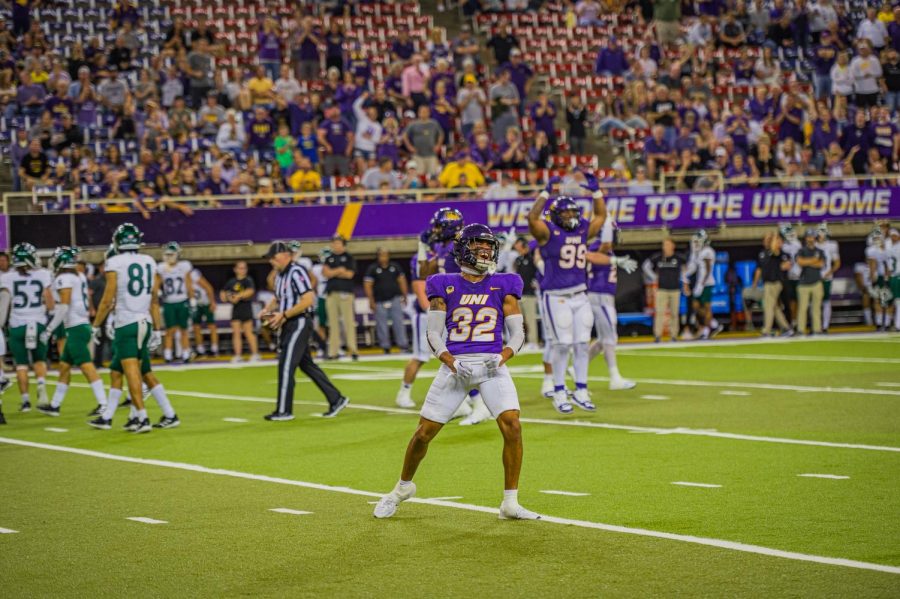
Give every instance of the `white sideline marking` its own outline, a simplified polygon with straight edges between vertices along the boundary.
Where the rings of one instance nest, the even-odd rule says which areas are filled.
[[[462,496],[447,496],[445,497],[435,497],[429,498],[429,500],[436,501],[446,501],[462,499],[464,497]],[[370,503],[377,504],[377,502],[376,502],[372,502]]]
[[[47,427],[43,430],[50,432],[59,433],[63,433],[68,432],[68,429],[55,427]]]
[[[520,418],[523,423],[599,428],[644,433],[654,433],[662,435],[677,434],[714,437],[735,440],[803,445],[836,448],[896,452],[900,452],[900,447],[868,445],[786,438],[758,436],[682,427],[670,428],[646,427],[575,420],[556,420],[533,418]],[[166,389],[169,395],[262,403],[271,403],[271,398],[217,394]],[[353,403],[351,399],[350,408],[395,414],[419,415],[418,409],[393,408]],[[295,400],[294,404],[320,406],[321,402]],[[71,383],[69,387],[90,387],[84,383]],[[654,381],[664,385],[670,381]],[[900,395],[900,391],[887,393]],[[765,385],[755,385],[760,388]]]
[[[572,496],[576,497],[589,496],[589,493],[575,492],[564,491],[556,490],[540,490],[540,493],[548,494],[553,495]]]
[[[900,364],[900,358],[860,357],[838,356],[823,356],[780,354],[726,353],[712,353],[681,351],[642,351],[636,352],[626,349],[619,349],[618,354],[633,356],[660,357],[691,358],[740,359],[782,361],[820,362],[861,363]]]
[[[0,534],[15,534],[19,532],[19,531],[14,530],[6,528],[0,528]]]
[[[812,555],[719,539],[672,533],[543,515],[541,522],[545,522],[640,536],[664,539],[786,559],[896,574],[900,574],[900,567],[841,558]],[[215,469],[193,464],[123,456],[71,447],[53,445],[0,437],[0,443],[29,447],[129,463],[140,464],[285,485],[346,494],[379,498],[382,494],[341,486],[333,486],[222,469]],[[407,502],[459,509],[497,515],[500,511],[495,508],[442,500],[413,498]]]
[[[720,391],[720,395],[727,396],[749,396],[752,394],[746,391],[728,390]]]
[[[798,474],[797,477],[820,478],[825,479],[842,480],[848,479],[851,477],[842,475],[822,474],[807,473],[805,474]]]
[[[674,485],[694,487],[709,488],[720,488],[723,486],[717,484],[697,483],[691,482],[678,481],[670,483]]]
[[[268,510],[272,512],[287,514],[292,515],[306,515],[313,514],[313,512],[297,510],[286,508],[273,508]]]
[[[165,521],[159,520],[146,517],[128,517],[125,519],[137,522],[148,524],[166,524],[169,522]]]
[[[877,381],[876,386],[887,387],[896,387],[900,388],[900,382],[878,382]]]
[[[645,394],[647,395],[643,395],[639,396],[643,399],[648,400],[658,400],[660,401],[665,400],[669,400],[670,398],[669,396],[661,395]]]
[[[237,423],[246,423],[250,421],[248,419],[240,418],[235,418],[228,417],[221,419],[226,422]]]

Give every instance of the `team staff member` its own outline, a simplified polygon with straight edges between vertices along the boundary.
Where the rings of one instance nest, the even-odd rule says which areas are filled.
[[[234,277],[229,280],[220,292],[220,301],[233,304],[233,309],[231,322],[232,334],[232,343],[234,354],[232,362],[240,362],[242,358],[242,336],[246,336],[251,353],[249,362],[255,362],[260,359],[257,338],[254,332],[254,323],[252,307],[252,299],[255,294],[255,285],[252,278],[248,277],[248,267],[246,261],[238,261],[234,268]]]
[[[782,249],[784,241],[780,235],[771,234],[766,237],[766,249],[759,254],[758,265],[754,273],[753,284],[754,289],[762,280],[763,286],[763,309],[764,317],[761,335],[765,337],[771,333],[773,322],[777,323],[783,334],[789,335],[792,330],[779,303],[788,272],[792,266],[791,258]]]
[[[390,319],[397,345],[405,352],[408,348],[408,341],[404,321],[404,311],[408,289],[406,277],[399,265],[391,260],[389,251],[385,248],[377,248],[377,261],[369,266],[364,276],[363,285],[371,309],[374,313],[376,324],[376,338],[385,353],[390,353],[391,341],[388,323]]]
[[[276,410],[264,418],[270,421],[285,421],[294,419],[292,411],[295,382],[294,374],[297,367],[312,380],[325,396],[329,404],[329,410],[322,416],[328,418],[334,417],[347,406],[349,400],[336,389],[325,374],[313,361],[309,347],[310,334],[313,327],[312,309],[315,301],[315,293],[308,274],[304,268],[293,262],[291,249],[285,242],[274,242],[264,256],[278,273],[275,280],[275,298],[268,303],[260,317],[268,328],[279,331],[278,393]]]
[[[326,302],[327,318],[329,325],[328,348],[327,354],[330,359],[337,359],[341,344],[341,328],[344,333],[347,349],[354,360],[358,359],[354,305],[354,278],[356,267],[355,257],[346,252],[346,241],[341,235],[334,235],[331,244],[331,255],[326,258],[323,264],[322,275],[328,279],[326,286]]]
[[[805,334],[809,308],[812,310],[812,334],[822,334],[822,308],[823,294],[822,275],[821,271],[826,262],[826,254],[816,246],[817,237],[815,229],[808,229],[805,234],[805,245],[797,253],[796,262],[801,269],[797,287],[798,305],[798,333]]]
[[[654,342],[660,342],[664,329],[665,316],[668,310],[669,316],[669,328],[671,341],[677,341],[679,333],[680,321],[681,290],[685,281],[686,260],[683,255],[676,253],[676,244],[671,238],[665,238],[662,243],[661,252],[657,252],[643,262],[642,269],[647,278],[658,282],[655,293]]]
[[[515,242],[513,248],[517,254],[513,264],[513,272],[519,274],[523,281],[523,292],[520,301],[520,307],[524,317],[526,330],[526,348],[531,349],[537,348],[538,342],[537,307],[538,303],[535,292],[537,286],[535,280],[537,272],[534,257],[525,238],[519,237]]]

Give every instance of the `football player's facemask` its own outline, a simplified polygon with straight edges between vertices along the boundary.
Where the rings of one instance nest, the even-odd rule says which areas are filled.
[[[37,250],[31,243],[18,243],[12,250],[11,263],[14,268],[37,268]]]
[[[691,246],[694,251],[699,251],[705,246],[709,243],[709,238],[707,232],[703,229],[699,229],[692,237],[691,242]]]
[[[292,240],[287,243],[288,247],[291,251],[292,255],[292,259],[295,261],[299,260],[302,256],[302,245],[300,241]]]
[[[792,226],[788,225],[781,228],[779,232],[781,236],[785,241],[789,243],[795,242],[798,240],[796,232]]]
[[[480,275],[494,272],[499,258],[500,244],[490,228],[482,224],[474,224],[465,226],[455,240],[454,249],[454,257],[461,270],[469,274]]]
[[[138,250],[143,245],[142,242],[143,235],[137,227],[131,223],[124,223],[115,230],[113,237],[113,241],[118,252],[129,250]]]
[[[827,223],[823,222],[824,223],[820,223],[816,229],[817,239],[820,242],[824,242],[830,238],[830,234]]]
[[[559,196],[553,203],[550,208],[551,220],[558,226],[566,230],[571,231],[576,229],[580,222],[581,211],[575,200],[567,196]]]
[[[54,271],[59,271],[65,269],[75,269],[77,264],[77,256],[78,252],[77,248],[63,246],[56,249],[51,259],[51,265]]]
[[[432,219],[432,242],[445,242],[455,238],[465,225],[463,215],[458,209],[445,207],[438,210],[434,215]]]
[[[867,238],[867,245],[880,249],[883,249],[884,245],[884,237],[880,229],[876,229],[869,234]]]

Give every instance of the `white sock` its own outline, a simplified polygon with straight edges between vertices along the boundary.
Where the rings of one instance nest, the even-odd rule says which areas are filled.
[[[549,342],[545,342],[542,353],[542,361],[547,364],[552,362],[552,346]]]
[[[211,351],[214,353],[218,353],[219,349],[217,344],[212,344],[211,347]]]
[[[138,418],[142,421],[147,419],[148,417],[146,409],[141,409],[143,410],[137,410],[137,418]]]
[[[51,407],[55,408],[59,407],[65,398],[67,391],[69,386],[66,384],[58,383],[51,401]]]
[[[589,348],[589,359],[592,360],[603,351],[603,344],[598,340],[594,340],[596,341],[592,342]]]
[[[621,376],[617,367],[616,348],[614,344],[604,344],[603,347],[604,358],[608,369],[609,375],[611,379],[619,379]]]
[[[133,419],[137,417],[138,415],[138,411],[133,404],[132,404],[129,409],[129,419]]]
[[[182,359],[187,360],[190,358],[191,350],[189,349],[185,349],[187,350],[183,350],[182,355]]]
[[[701,329],[700,336],[708,336],[710,332],[710,328],[707,326],[705,326]]]
[[[104,409],[103,418],[107,420],[112,420],[113,417],[118,406],[119,401],[122,395],[122,389],[110,388],[105,411]]]
[[[105,407],[106,403],[106,398],[104,386],[102,379],[98,379],[90,384],[91,388],[93,392],[98,405]]]
[[[590,359],[589,348],[587,343],[576,343],[573,347],[573,366],[575,373],[575,381],[577,385],[583,385],[587,383],[588,371],[588,367]]]
[[[554,344],[552,347],[551,361],[553,369],[553,378],[555,387],[564,387],[568,362],[568,358],[569,350],[568,346],[560,344]]]
[[[503,497],[503,503],[511,503],[516,504],[518,503],[517,494],[518,492],[516,488],[511,490],[504,490]]]
[[[205,345],[201,343],[202,344],[197,345],[196,350],[198,354],[204,354],[206,351]]]
[[[164,360],[169,361],[173,360],[173,351],[169,349],[165,349],[164,352]]]
[[[29,403],[30,401],[29,397],[29,393],[26,392],[21,394],[21,399],[23,404],[25,403]]]
[[[162,384],[159,384],[149,391],[160,407],[165,417],[172,418],[175,416],[175,412],[170,403]]]
[[[875,317],[875,325],[879,327],[882,326],[883,322],[883,312],[876,312]]]
[[[38,377],[36,380],[38,388],[39,387],[44,387],[46,384],[46,379],[42,377]]]
[[[826,330],[828,329],[830,324],[832,312],[832,307],[830,301],[824,301],[823,304],[823,312],[822,321],[823,329]]]
[[[864,319],[865,324],[869,326],[873,324],[872,308],[866,308],[863,313]]]

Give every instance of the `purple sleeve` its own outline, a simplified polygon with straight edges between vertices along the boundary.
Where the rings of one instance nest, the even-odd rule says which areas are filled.
[[[443,281],[444,277],[439,274],[429,276],[426,280],[426,295],[428,299],[439,298],[446,300],[446,296]]]
[[[510,273],[506,275],[507,280],[506,291],[505,295],[511,295],[519,299],[523,296],[522,295],[524,284],[522,278],[518,274]]]

